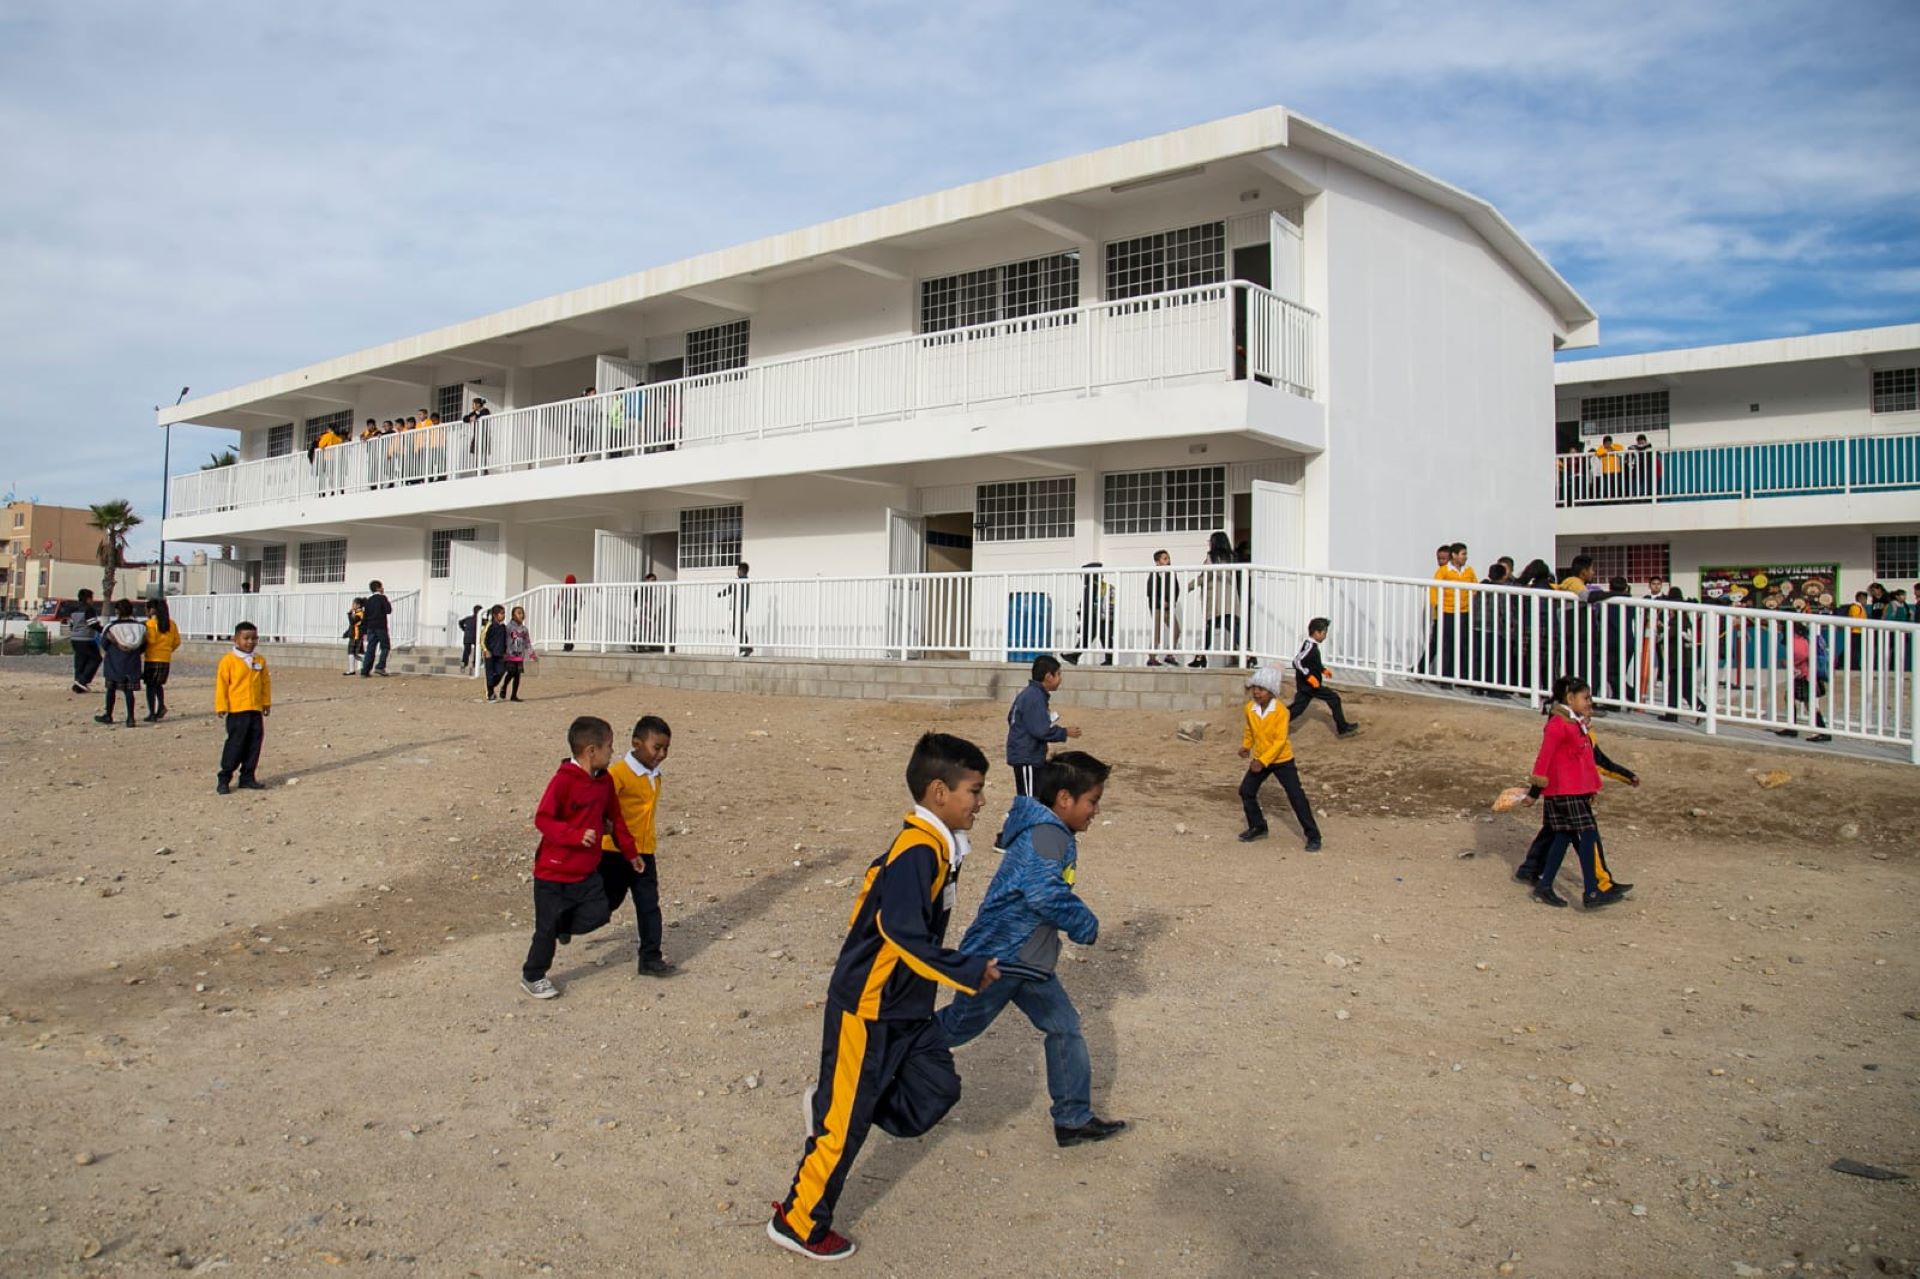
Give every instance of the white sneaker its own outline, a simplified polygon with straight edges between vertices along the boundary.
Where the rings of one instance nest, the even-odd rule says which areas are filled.
[[[561,990],[550,980],[544,977],[531,983],[524,980],[520,983],[524,992],[537,999],[551,999],[561,995]]]
[[[817,1090],[817,1085],[809,1085],[801,1095],[801,1107],[803,1116],[804,1132],[803,1137],[811,1137],[815,1126],[813,1103]]]

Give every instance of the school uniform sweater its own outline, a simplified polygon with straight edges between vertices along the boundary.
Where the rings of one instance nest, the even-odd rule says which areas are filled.
[[[1318,689],[1326,682],[1326,669],[1323,663],[1319,644],[1309,636],[1303,642],[1292,660],[1297,686]]]
[[[610,767],[607,774],[615,793],[620,813],[632,837],[635,849],[639,855],[654,855],[657,850],[655,816],[661,784],[660,769],[645,769],[631,752]],[[615,845],[610,836],[602,840],[603,851],[615,851]]]
[[[614,849],[630,858],[636,855],[633,839],[621,814],[612,783],[605,773],[592,774],[571,759],[563,760],[535,809],[534,824],[541,837],[534,861],[534,878],[559,883],[580,883],[599,870],[602,840],[610,823]],[[590,832],[594,838],[582,840]]]
[[[1556,705],[1548,719],[1529,783],[1531,796],[1596,795],[1602,788],[1602,774],[1627,782],[1635,781],[1635,773],[1607,757],[1594,740],[1590,726],[1581,721],[1563,706]]]
[[[1040,680],[1030,680],[1026,687],[1016,696],[1009,708],[1006,753],[1007,762],[1014,766],[1044,763],[1047,757],[1047,744],[1068,740],[1065,728],[1053,723],[1049,709],[1050,696]]]
[[[936,987],[942,984],[971,995],[979,990],[988,958],[945,948],[944,940],[953,907],[958,869],[955,837],[927,809],[916,807],[887,851],[869,866],[853,910],[849,930],[829,982],[829,1002],[865,1021],[931,1019]]]
[[[1245,724],[1242,747],[1249,750],[1252,759],[1265,767],[1291,761],[1293,756],[1289,733],[1290,712],[1277,698],[1269,702],[1264,715],[1251,699],[1244,706]]]
[[[163,631],[159,628],[156,618],[150,617],[145,622],[148,637],[144,657],[146,662],[158,664],[170,664],[172,656],[182,642],[182,636],[177,624],[169,620],[167,629]]]
[[[243,656],[235,649],[222,656],[216,671],[215,686],[215,709],[217,713],[239,713],[265,711],[271,705],[271,683],[265,660],[257,651],[249,657]]]

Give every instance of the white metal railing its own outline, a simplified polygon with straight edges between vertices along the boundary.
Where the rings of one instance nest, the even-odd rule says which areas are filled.
[[[365,591],[286,591],[221,595],[177,595],[167,597],[171,614],[186,639],[229,640],[238,622],[251,621],[258,629],[263,643],[343,643],[352,602],[367,595]],[[418,641],[419,591],[389,592],[392,611],[389,621],[389,637],[394,648],[409,648]]]
[[[177,517],[381,488],[646,454],[674,449],[895,421],[924,414],[1196,380],[1257,379],[1307,397],[1313,395],[1319,325],[1316,313],[1251,284],[1235,281],[841,349],[497,413],[472,423],[451,423],[336,445],[313,455],[290,454],[172,477],[168,514]]]
[[[1619,598],[1589,602],[1569,593],[1477,584],[1436,585],[1429,579],[1223,565],[1186,568],[1077,569],[1013,573],[958,573],[776,580],[607,583],[539,587],[503,602],[525,607],[536,648],[716,655],[751,652],[793,658],[1025,660],[1040,652],[1072,653],[1082,662],[1136,666],[1155,659],[1234,665],[1258,658],[1286,665],[1312,616],[1331,619],[1323,655],[1343,681],[1409,680],[1541,701],[1562,672],[1587,678],[1602,706],[1653,712],[1699,723],[1711,734],[1728,725],[1822,734],[1902,747],[1919,764],[1920,685],[1914,664],[1920,625]]]
[[[1777,442],[1563,454],[1556,457],[1556,506],[1564,507],[1798,496],[1824,496],[1920,489],[1920,434],[1850,436]]]

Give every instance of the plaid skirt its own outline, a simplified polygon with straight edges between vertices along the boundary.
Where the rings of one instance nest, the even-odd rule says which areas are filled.
[[[1591,804],[1592,795],[1545,796],[1546,810],[1546,827],[1552,832],[1576,834],[1587,831],[1598,831]]]

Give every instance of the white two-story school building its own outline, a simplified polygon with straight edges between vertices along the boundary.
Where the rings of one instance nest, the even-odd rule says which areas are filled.
[[[380,577],[391,591],[416,592],[423,639],[468,606],[550,583],[729,578],[745,559],[755,579],[1143,565],[1160,548],[1193,565],[1217,529],[1265,563],[1368,572],[1422,571],[1437,540],[1546,551],[1553,544],[1552,445],[1538,427],[1554,409],[1553,352],[1596,342],[1595,313],[1489,203],[1278,106],[1062,160],[667,265],[282,373],[161,411],[158,421],[232,428],[239,464],[171,478],[165,539],[235,546],[258,591],[335,593]],[[308,453],[312,439],[425,409],[447,424]],[[477,397],[489,415],[460,421]]]
[[[1594,556],[1601,578],[1621,575],[1638,585],[1657,575],[1706,598],[1808,594],[1814,604],[1830,593],[1842,607],[1873,582],[1912,590],[1920,579],[1920,323],[1728,345],[1563,362],[1556,369],[1556,494],[1559,564],[1582,552]],[[1610,437],[1624,452],[1595,452]]]

